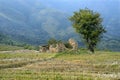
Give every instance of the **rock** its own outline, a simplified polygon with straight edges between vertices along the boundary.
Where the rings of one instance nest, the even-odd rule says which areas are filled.
[[[66,50],[66,48],[64,44],[63,43],[59,43],[55,45],[57,46],[56,47],[58,52],[62,52]]]
[[[77,50],[78,48],[78,44],[74,39],[70,38],[69,41],[70,46],[71,45],[73,50]]]
[[[48,46],[40,46],[40,50],[39,50],[41,53],[49,51],[48,50]]]
[[[49,52],[54,53],[58,52],[56,47],[55,47],[52,45],[50,45],[49,50]]]
[[[50,52],[55,53],[62,52],[66,50],[66,48],[64,44],[62,43],[57,43],[55,46],[55,47],[52,45],[50,45],[49,50]]]

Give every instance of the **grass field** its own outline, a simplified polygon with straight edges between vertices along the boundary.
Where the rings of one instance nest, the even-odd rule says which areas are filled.
[[[16,50],[20,50],[24,48],[22,47],[13,46],[2,44],[0,44],[0,51],[7,51],[14,50],[12,51]]]
[[[36,51],[29,51],[23,50],[24,51],[17,50],[19,51],[0,51],[0,80],[120,80],[120,52],[110,52],[98,51],[94,54],[85,54],[87,53],[81,54],[66,54],[58,53],[54,54],[50,53],[40,53]]]

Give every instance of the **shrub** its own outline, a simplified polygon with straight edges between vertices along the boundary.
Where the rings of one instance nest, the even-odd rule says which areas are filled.
[[[65,45],[66,48],[72,49],[72,46],[67,42],[63,44]]]

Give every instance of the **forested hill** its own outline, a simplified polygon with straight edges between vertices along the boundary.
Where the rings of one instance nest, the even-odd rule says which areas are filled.
[[[107,29],[107,33],[105,35],[104,40],[101,44],[105,43],[102,46],[102,48],[107,47],[111,49],[115,48],[115,49],[119,50],[120,44],[120,20],[120,15],[119,17],[120,11],[120,1],[118,0],[88,0],[75,0],[77,1],[71,0],[72,1],[68,0],[0,0],[0,32],[8,36],[14,40],[31,44],[38,44],[36,45],[44,44],[46,43],[48,39],[52,37],[55,38],[63,40],[66,40],[71,37],[78,39],[78,37],[71,25],[71,24],[68,19],[73,13],[74,11],[78,11],[80,8],[84,8],[86,7],[100,13],[104,21],[103,24],[106,28]]]
[[[40,44],[44,43],[51,37],[57,37],[62,38],[66,34],[68,33],[68,35],[73,31],[68,20],[68,15],[56,10],[45,6],[40,3],[42,2],[35,0],[14,0],[8,1],[4,0],[0,0],[0,31],[1,31],[6,34],[12,37],[13,39],[33,44]],[[71,32],[68,32],[69,30]]]

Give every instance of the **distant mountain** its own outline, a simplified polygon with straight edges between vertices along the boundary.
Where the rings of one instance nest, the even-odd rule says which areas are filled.
[[[14,0],[8,1],[4,0],[0,0],[0,31],[1,31],[8,35],[12,38],[19,41],[34,44],[44,44],[49,38],[53,37],[57,37],[61,38],[67,34],[69,35],[69,31],[68,33],[69,29],[71,33],[72,30],[73,31],[67,18],[68,18],[68,15],[51,8],[45,6],[40,3],[42,2],[35,0]]]
[[[13,40],[11,39],[7,36],[1,33],[0,34],[0,45],[3,44],[9,45],[13,45]]]
[[[54,38],[63,40],[67,40],[71,37],[74,37],[75,39],[79,39],[78,35],[74,32],[74,29],[73,29],[71,24],[68,19],[71,15],[72,16],[74,11],[77,11],[82,8],[86,8],[86,7],[92,10],[96,11],[100,13],[104,21],[103,24],[107,30],[107,33],[105,34],[104,41],[111,40],[112,40],[114,39],[117,43],[114,44],[118,45],[120,38],[120,15],[119,17],[120,11],[120,0],[83,0],[85,1],[81,0],[57,0],[0,0],[0,32],[5,33],[3,34],[7,35],[14,40],[21,42],[25,42],[26,43],[39,45],[42,44],[46,44],[47,40],[51,38]],[[111,44],[111,42],[112,41],[109,41],[110,43],[106,44],[105,47],[109,44]]]
[[[74,11],[78,11],[80,9],[88,8],[92,10],[100,13],[102,18],[103,18],[103,22],[104,20],[103,24],[106,28],[108,32],[107,34],[112,36],[113,37],[120,37],[120,35],[118,35],[120,31],[119,32],[120,28],[120,15],[119,17],[120,11],[120,0],[108,0],[110,1],[106,0],[83,0],[85,1],[81,0],[58,0],[60,1],[56,0],[41,0],[43,4],[44,3],[47,6],[58,10],[62,12],[67,12],[65,13],[70,14],[72,15]]]

